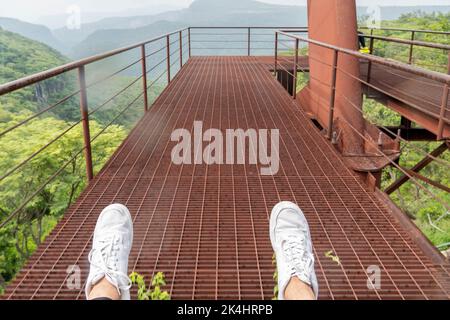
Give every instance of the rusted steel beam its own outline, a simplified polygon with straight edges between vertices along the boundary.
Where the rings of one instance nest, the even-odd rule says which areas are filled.
[[[431,152],[429,156],[427,156],[413,167],[414,168],[409,169],[405,169],[405,171],[410,172],[412,176],[419,172],[427,166],[434,161],[433,156],[434,158],[438,157],[445,152],[448,148],[447,144],[443,143],[437,148]],[[410,177],[404,175],[398,179],[388,187],[385,191],[387,194],[391,194],[398,189],[405,183],[410,180]]]
[[[143,83],[144,103],[144,110],[147,111],[148,111],[148,100],[147,81],[147,75],[146,56],[146,50],[145,45],[142,45],[141,47],[142,67]]]
[[[416,172],[414,172],[411,170],[406,170],[410,175],[426,183],[444,191],[448,193],[450,193],[450,187],[446,186],[445,186],[422,175]]]
[[[402,126],[390,126],[386,127],[380,126],[378,128],[391,138],[394,139],[397,137],[397,133],[400,129],[400,137],[405,140],[410,141],[436,141],[437,136],[431,132],[425,129],[421,128],[406,128]]]
[[[87,91],[86,86],[85,67],[81,65],[78,69],[79,82],[80,92],[80,107],[82,123],[83,128],[84,148],[86,167],[87,178],[89,182],[93,179],[94,175],[93,175],[92,152],[91,147],[90,128],[89,123],[88,106]]]

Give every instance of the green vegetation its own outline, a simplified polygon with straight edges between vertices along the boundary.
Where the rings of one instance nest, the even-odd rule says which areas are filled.
[[[394,202],[415,221],[417,225],[434,244],[442,250],[449,248],[450,236],[450,214],[440,202],[450,203],[450,194],[420,181],[416,183],[409,181],[390,196]],[[385,21],[382,26],[391,28],[450,31],[450,13],[427,14],[419,12],[404,15],[395,21]],[[448,53],[441,50],[414,47],[413,64],[436,71],[447,72]],[[411,168],[421,160],[429,153],[441,144],[437,142],[412,142],[401,144],[402,154],[400,165],[405,168]],[[385,126],[395,126],[400,124],[400,116],[394,112],[373,100],[365,99],[364,108],[365,117],[372,123]],[[375,44],[375,54],[406,62],[409,57],[409,46],[385,43],[378,40]],[[421,174],[428,178],[445,186],[450,186],[450,176],[446,165],[435,161],[422,170]],[[450,37],[443,35],[423,34],[417,33],[416,40],[439,43],[450,44]],[[385,169],[383,179],[383,187],[387,187],[403,174],[399,169],[392,167]],[[375,34],[406,39],[410,39],[411,32],[386,31],[378,30]],[[440,158],[450,164],[450,152],[446,151]],[[438,201],[429,194],[426,189],[443,201]]]
[[[158,272],[153,278],[151,282],[151,287],[147,289],[145,282],[145,280],[143,276],[135,272],[133,272],[130,276],[132,283],[137,286],[137,299],[141,301],[146,300],[170,300],[170,294],[166,291],[162,291],[161,287],[166,285],[165,277],[162,272]]]

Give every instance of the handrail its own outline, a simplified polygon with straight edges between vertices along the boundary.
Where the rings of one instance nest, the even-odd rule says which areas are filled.
[[[437,49],[441,49],[445,50],[450,51],[450,45],[441,44],[428,42],[413,40],[411,40],[396,38],[382,36],[368,35],[360,35],[365,37],[365,38],[381,40],[389,42],[399,43],[425,47]]]
[[[421,76],[428,79],[438,81],[444,84],[450,85],[450,76],[442,73],[421,68],[416,66],[414,67],[408,64],[391,59],[361,53],[357,51],[352,50],[339,47],[322,42],[316,40],[299,37],[295,35],[284,32],[279,29],[278,33],[292,38],[299,39],[299,41],[310,43],[326,48],[347,54],[353,56],[357,58],[364,59],[369,61],[387,66],[399,70],[409,72],[413,74]]]
[[[183,28],[176,31],[159,36],[139,43],[113,50],[82,59],[35,74],[0,85],[0,95],[18,90],[41,81],[45,80],[76,69],[83,66],[123,53],[130,50],[136,49],[144,45],[163,39],[168,36],[184,31],[188,30],[188,28]]]
[[[70,160],[57,170],[41,185],[36,190],[32,190],[30,195],[16,208],[12,208],[6,219],[0,222],[0,229],[8,223],[26,207],[30,201],[50,183],[63,173],[64,169],[79,156],[84,153],[86,165],[86,175],[88,184],[94,177],[91,145],[102,134],[120,117],[136,103],[139,99],[143,98],[143,108],[145,112],[149,110],[149,104],[147,91],[161,79],[164,74],[168,75],[167,84],[172,80],[170,70],[176,62],[180,64],[180,69],[184,67],[184,61],[185,45],[183,45],[183,33],[190,32],[190,28],[184,28],[135,44],[96,55],[69,63],[0,85],[0,96],[4,95],[73,70],[78,70],[78,80],[79,88],[66,97],[23,120],[0,133],[0,138],[14,130],[28,123],[39,116],[54,109],[69,99],[79,95],[80,118],[72,123],[48,142],[44,142],[37,150],[33,151],[17,164],[13,164],[6,172],[0,173],[0,182],[14,174],[44,152],[57,141],[62,138],[70,131],[80,126],[82,131],[83,147]],[[139,63],[141,61],[141,75],[94,108],[90,109],[87,95],[88,89],[107,80]],[[104,127],[92,137],[90,130],[90,117],[100,109],[140,81],[142,81],[142,88],[137,96]],[[90,64],[134,49],[140,49],[140,58],[103,78],[87,83],[86,78],[86,66]],[[149,85],[147,81],[148,74],[160,66],[167,60],[167,69]],[[145,45],[165,39],[164,43],[160,43],[162,48],[147,54]],[[167,57],[155,65],[147,65],[149,58],[159,52]],[[170,57],[179,52],[179,56],[171,65]],[[172,35],[177,35],[177,40],[170,42]],[[171,54],[171,44],[176,50]],[[173,45],[178,41],[180,45]]]
[[[366,60],[400,70],[411,72],[443,83],[443,90],[441,110],[440,115],[435,118],[439,121],[437,139],[443,139],[443,133],[444,123],[450,124],[449,119],[445,117],[448,107],[450,75],[441,74],[431,71],[425,70],[392,60],[361,53],[357,51],[339,47],[315,40],[307,39],[281,31],[277,31],[275,37],[275,74],[277,73],[278,59],[278,47],[279,35],[283,35],[295,40],[294,53],[294,61],[293,70],[298,70],[299,44],[300,41],[315,45],[332,50],[333,54],[333,61],[331,67],[332,71],[330,84],[324,84],[330,88],[330,98],[328,107],[328,117],[327,138],[334,143],[336,143],[334,128],[335,124],[335,111],[336,95],[339,94],[346,99],[348,104],[359,112],[363,113],[360,107],[355,104],[342,93],[338,92],[336,89],[337,72],[339,71],[348,76],[367,85],[371,85],[357,76],[349,73],[339,67],[338,62],[340,52],[357,58]],[[341,117],[339,120],[344,122],[359,136],[365,141],[378,149],[375,155],[384,157],[391,165],[399,170],[414,183],[423,190],[446,209],[450,211],[450,205],[439,196],[434,194],[423,185],[416,180],[421,178],[417,177],[408,170],[401,166],[387,154],[383,150],[376,141],[365,136],[364,132],[359,131],[346,119]],[[291,76],[293,90],[292,95],[293,99],[296,99],[297,78],[296,74]],[[422,178],[422,181],[439,188],[442,186]],[[393,134],[401,140],[400,133]],[[314,94],[308,86],[304,88]],[[445,164],[450,167],[450,162]],[[281,69],[284,66],[280,65]]]
[[[407,32],[424,33],[435,34],[446,35],[450,35],[450,32],[443,31],[427,30],[419,30],[412,29],[392,28],[387,27],[383,28],[378,28],[362,27],[358,27],[358,29],[371,30],[391,31]]]

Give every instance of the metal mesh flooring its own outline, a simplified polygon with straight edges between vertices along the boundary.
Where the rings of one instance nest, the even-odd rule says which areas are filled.
[[[148,278],[157,271],[166,273],[167,289],[175,299],[272,299],[274,287],[272,257],[268,226],[268,218],[272,207],[282,199],[297,202],[309,220],[315,248],[316,264],[322,299],[426,299],[449,298],[450,285],[448,267],[432,265],[431,260],[418,248],[409,235],[376,197],[367,191],[355,175],[347,169],[339,156],[266,69],[255,57],[195,57],[190,60],[79,199],[68,211],[63,219],[9,287],[4,297],[18,299],[84,299],[83,289],[70,291],[66,285],[68,265],[80,265],[84,282],[88,272],[87,256],[91,246],[91,236],[99,213],[108,203],[119,202],[129,206],[135,225],[134,244],[130,259],[130,271],[137,271]],[[280,172],[272,177],[260,176],[258,166],[246,165],[190,165],[174,166],[171,161],[171,133],[178,128],[192,129],[195,120],[203,120],[204,128],[237,129],[280,129]],[[381,268],[381,291],[368,291],[366,270],[372,264]],[[341,266],[324,255],[330,250],[340,258]]]

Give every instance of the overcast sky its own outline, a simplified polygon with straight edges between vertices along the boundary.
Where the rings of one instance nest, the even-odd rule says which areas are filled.
[[[36,21],[39,17],[47,15],[64,14],[70,5],[77,5],[85,12],[119,12],[128,9],[148,6],[165,9],[172,6],[183,7],[187,7],[193,0],[95,0],[0,0],[0,16],[14,17],[20,19],[28,21]],[[395,5],[450,5],[450,0],[379,0],[357,0],[358,5],[391,5],[395,3]],[[304,5],[307,0],[260,0],[260,1],[279,4],[289,4]]]

